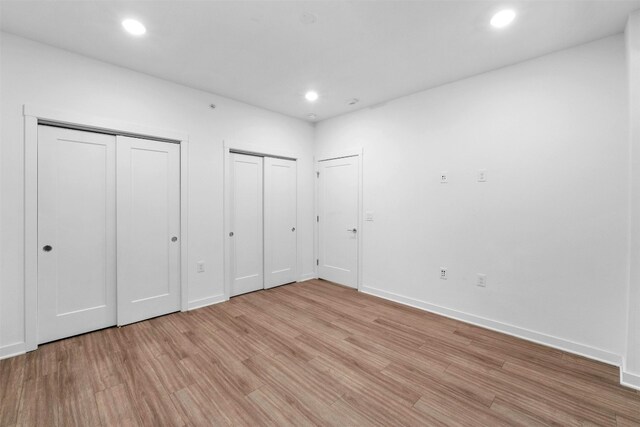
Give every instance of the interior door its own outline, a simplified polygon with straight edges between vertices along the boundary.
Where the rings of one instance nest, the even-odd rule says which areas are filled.
[[[319,166],[319,257],[318,268],[319,277],[337,283],[357,289],[358,238],[359,240],[358,217],[359,156],[327,160],[318,162]]]
[[[180,148],[178,144],[118,136],[117,143],[117,262],[118,325],[122,325],[173,312],[180,310]]]
[[[115,136],[46,126],[38,126],[38,342],[42,343],[110,326],[116,325],[116,259],[115,140]]]
[[[263,158],[244,154],[230,153],[230,229],[231,287],[231,297],[264,288],[263,260]]]
[[[296,281],[297,245],[296,231],[297,221],[297,184],[296,161],[292,160],[264,157],[264,231],[265,269],[264,287],[268,288]]]

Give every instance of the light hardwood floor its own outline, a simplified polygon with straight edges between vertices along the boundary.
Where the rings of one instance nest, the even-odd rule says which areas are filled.
[[[29,354],[0,361],[0,425],[62,426],[135,425],[161,426],[202,425],[336,425],[340,426],[377,425],[640,425],[640,393],[619,386],[617,368],[363,294],[322,281],[311,281],[235,297],[231,301],[185,313],[178,313],[119,328],[112,328],[48,344]]]

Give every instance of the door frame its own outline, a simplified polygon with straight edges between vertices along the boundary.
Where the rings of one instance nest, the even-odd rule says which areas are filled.
[[[314,201],[314,210],[316,219],[319,215],[320,208],[319,203],[319,163],[323,161],[331,160],[348,157],[359,157],[358,165],[359,169],[357,173],[358,179],[357,187],[358,191],[357,220],[358,233],[357,256],[357,265],[356,269],[357,277],[357,290],[361,292],[362,286],[362,265],[363,243],[363,172],[364,149],[361,147],[350,149],[324,153],[322,155],[314,157],[314,172],[316,176],[314,190],[315,194]],[[314,259],[319,260],[319,223],[317,220],[314,224]],[[319,268],[316,262],[315,270],[315,274],[319,279]]]
[[[50,108],[36,105],[23,104],[24,126],[24,169],[25,176],[24,199],[24,289],[25,337],[25,351],[37,350],[38,322],[37,294],[38,290],[38,148],[38,125],[44,124],[80,130],[143,138],[180,144],[180,231],[181,235],[180,256],[180,283],[181,311],[188,311],[188,146],[189,138],[187,133],[144,126],[129,122],[81,113]]]
[[[224,256],[223,272],[224,278],[224,301],[229,300],[230,298],[232,284],[231,269],[231,251],[229,233],[230,231],[231,208],[230,164],[230,154],[235,153],[265,157],[270,157],[287,159],[299,162],[301,157],[299,154],[284,150],[273,149],[269,148],[269,152],[264,150],[264,146],[252,144],[223,141],[223,157],[224,161],[223,176],[223,230],[224,244],[223,248]],[[299,250],[300,246],[299,237],[300,233],[296,233],[296,277],[299,277],[300,272],[299,265]],[[299,199],[298,195],[299,187],[299,179],[296,179],[296,217],[298,217]],[[295,173],[300,174],[298,166]]]

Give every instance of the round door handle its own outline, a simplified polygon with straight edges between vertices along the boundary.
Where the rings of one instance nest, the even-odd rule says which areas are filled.
[[[291,230],[292,232],[296,232],[294,231],[296,230],[294,226]]]
[[[234,235],[234,233],[233,232],[229,232],[229,237],[233,237]]]
[[[171,239],[172,242],[175,242],[179,239],[175,236],[173,236]]]
[[[52,246],[48,245],[44,245],[46,246],[42,246],[44,247],[42,248],[44,252],[50,252],[52,250]]]
[[[354,233],[358,232],[357,231],[357,229],[355,228],[351,229],[348,229],[346,230]]]

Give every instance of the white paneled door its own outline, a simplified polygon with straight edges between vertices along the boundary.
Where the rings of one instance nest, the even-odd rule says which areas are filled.
[[[359,201],[359,156],[327,160],[318,162],[319,168],[318,202],[319,206],[319,248],[318,269],[319,277],[337,283],[350,287],[357,288],[358,241],[359,237],[358,223]]]
[[[47,126],[38,126],[38,342],[43,343],[116,324],[116,150],[116,140],[114,136]]]
[[[234,296],[264,288],[263,259],[263,157],[234,153],[230,153],[230,199],[230,215],[229,222],[230,228],[231,296]]]
[[[297,218],[296,185],[296,161],[292,160],[264,157],[264,259],[264,287],[268,288],[296,281],[297,240],[296,235]]]
[[[180,149],[178,144],[117,136],[117,274],[118,324],[122,325],[180,310]]]

